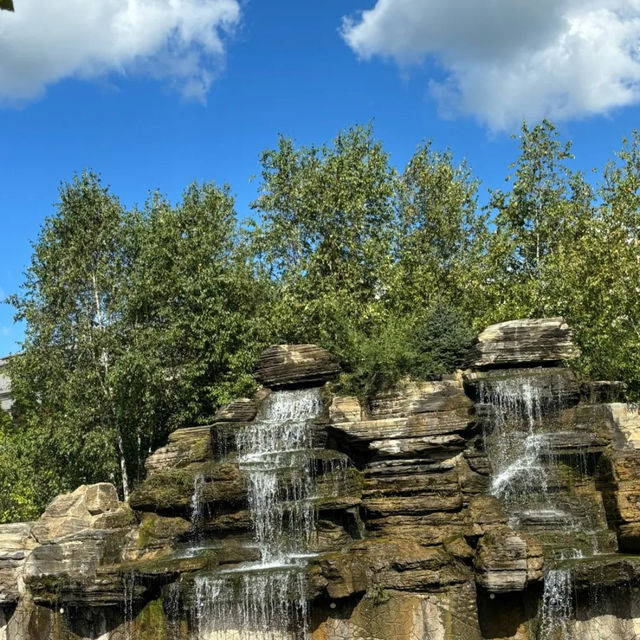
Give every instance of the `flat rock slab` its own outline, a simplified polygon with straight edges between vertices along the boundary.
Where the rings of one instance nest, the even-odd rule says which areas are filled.
[[[255,370],[255,378],[266,387],[275,389],[318,385],[336,377],[341,369],[336,357],[324,349],[312,344],[301,344],[297,345],[278,345],[267,348],[259,357]]]
[[[472,368],[508,367],[549,363],[557,363],[580,356],[579,349],[573,344],[571,330],[562,318],[542,318],[514,320],[491,325],[478,335],[471,348],[468,359],[468,366]]]

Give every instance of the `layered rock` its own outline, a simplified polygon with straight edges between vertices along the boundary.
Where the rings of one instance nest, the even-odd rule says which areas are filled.
[[[22,576],[23,566],[30,551],[36,544],[31,535],[32,523],[17,523],[0,525],[0,605],[17,602],[23,589]]]
[[[229,585],[245,594],[248,620],[272,596],[277,562],[258,577],[246,568],[261,561],[254,539],[255,507],[251,505],[251,483],[276,482],[280,495],[264,493],[283,521],[300,517],[300,496],[311,503],[315,526],[294,592],[305,595],[309,612],[309,636],[315,640],[538,640],[541,628],[550,638],[554,597],[570,612],[561,627],[576,638],[631,638],[640,621],[632,590],[640,587],[640,561],[616,554],[616,547],[635,554],[640,547],[640,452],[636,410],[621,402],[622,384],[583,381],[559,363],[578,354],[562,319],[503,322],[484,331],[473,346],[470,369],[446,380],[406,384],[366,400],[334,394],[331,384],[313,392],[324,404],[308,423],[312,433],[303,442],[292,438],[291,451],[268,439],[273,418],[265,419],[275,394],[326,384],[340,371],[335,357],[314,345],[280,345],[263,352],[255,375],[264,386],[251,398],[240,399],[222,408],[209,425],[179,429],[146,461],[147,477],[134,491],[127,506],[119,501],[112,485],[86,486],[56,499],[37,523],[0,526],[0,639],[5,640],[56,640],[63,637],[109,640],[208,637],[201,629],[203,611],[225,612]],[[268,445],[258,456],[238,444],[250,429],[262,429]],[[545,477],[521,493],[505,492],[501,483],[534,478]],[[246,469],[265,460],[275,469],[273,476],[251,476]],[[276,610],[285,616],[292,583],[284,582]],[[296,416],[287,411],[278,414],[284,438]],[[244,629],[245,637],[262,638],[262,632]],[[233,627],[224,638],[243,636]]]
[[[266,387],[274,389],[293,387],[311,386],[321,384],[336,377],[340,371],[340,367],[336,358],[327,351],[313,344],[302,344],[298,345],[280,345],[269,347],[260,355],[255,370],[255,378]]]
[[[484,534],[479,543],[474,560],[477,582],[488,591],[494,593],[517,591],[524,591],[530,583],[542,581],[543,575],[543,567],[544,563],[542,546],[536,537],[522,532],[517,532],[506,526],[493,528]]]
[[[514,320],[492,325],[479,334],[473,344],[468,359],[468,367],[475,368],[501,367],[503,368],[526,365],[548,363],[557,363],[577,357],[580,353],[573,343],[570,329],[561,317],[537,319]]]
[[[375,397],[368,406],[362,406],[357,398],[335,397],[330,408],[329,437],[337,442],[337,446],[347,451],[364,472],[362,503],[368,528],[377,535],[415,535],[434,544],[440,544],[445,538],[458,536],[470,524],[465,509],[465,489],[473,482],[464,476],[476,475],[481,484],[482,478],[469,469],[463,455],[474,429],[471,413],[471,404],[458,380],[417,384],[411,382],[401,389]]]

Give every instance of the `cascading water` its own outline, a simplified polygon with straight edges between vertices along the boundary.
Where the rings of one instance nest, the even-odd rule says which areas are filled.
[[[553,396],[544,395],[540,385],[532,377],[514,377],[479,385],[479,401],[492,408],[491,429],[485,429],[484,435],[485,447],[493,468],[493,476],[491,484],[491,493],[511,506],[512,515],[523,509],[530,509],[532,505],[541,510],[554,509],[547,501],[548,463],[551,458],[548,436],[541,430],[544,415],[559,406],[559,399]]]
[[[319,388],[272,392],[259,418],[236,434],[239,465],[247,477],[249,510],[252,518],[255,540],[260,552],[260,561],[220,571],[214,575],[197,577],[194,588],[194,624],[200,637],[209,640],[236,638],[298,639],[307,637],[306,560],[310,555],[315,531],[315,505],[318,487],[313,463],[318,451],[313,449],[313,421],[322,412],[322,400]]]
[[[493,474],[491,489],[492,494],[509,502],[516,502],[536,495],[545,496],[547,488],[547,473],[541,461],[547,442],[544,434],[536,431],[543,417],[543,400],[539,386],[534,384],[530,378],[510,378],[493,382],[489,387],[481,383],[479,387],[480,402],[489,405],[493,408],[492,427],[490,431],[485,430],[485,448],[492,462]]]
[[[197,474],[194,479],[194,488],[191,500],[191,521],[193,529],[193,536],[196,542],[201,538],[204,514],[203,494],[204,484],[204,476],[201,474]]]
[[[135,573],[132,571],[123,576],[123,602],[124,624],[124,632],[125,640],[131,640],[132,636],[133,608],[133,602],[135,587]]]
[[[573,578],[570,561],[583,558],[583,551],[573,548],[558,548],[558,546],[580,534],[593,535],[594,554],[597,549],[597,538],[587,518],[570,513],[567,509],[566,494],[563,502],[555,485],[553,492],[549,490],[551,479],[557,480],[559,466],[551,445],[549,418],[562,408],[562,390],[533,375],[507,378],[479,385],[479,402],[491,407],[491,428],[484,431],[485,449],[493,467],[491,493],[502,500],[510,517],[510,524],[530,530],[545,537],[547,546],[545,563],[548,567],[545,572],[540,631],[537,640],[573,640],[572,634],[574,611]]]
[[[574,611],[573,602],[573,577],[569,567],[556,567],[547,570],[544,577],[544,586],[542,606],[542,620],[540,632],[540,640],[572,640],[573,636],[571,626]],[[563,551],[558,560],[576,559],[581,558],[583,554],[578,550],[572,549]]]
[[[274,392],[268,399],[264,417],[238,433],[237,440],[240,468],[247,474],[248,484],[249,507],[254,525],[254,535],[261,552],[262,563],[286,564],[292,555],[307,552],[314,530],[315,506],[313,500],[316,496],[315,478],[309,463],[313,448],[313,431],[312,422],[319,414],[322,408],[321,396],[318,389]]]

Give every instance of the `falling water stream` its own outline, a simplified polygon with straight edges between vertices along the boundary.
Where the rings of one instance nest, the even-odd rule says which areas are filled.
[[[485,447],[493,468],[491,493],[502,500],[510,516],[510,522],[515,526],[550,526],[565,530],[577,529],[578,524],[571,515],[558,508],[548,490],[549,473],[553,460],[549,439],[544,430],[544,416],[562,407],[559,394],[544,395],[539,381],[536,385],[536,378],[523,376],[499,380],[479,387],[479,401],[492,407],[491,429],[486,429],[484,435]],[[571,570],[563,561],[582,557],[582,552],[576,549],[566,549],[548,561],[553,564],[545,572],[539,640],[571,640],[573,612],[573,579]]]
[[[239,639],[299,639],[307,637],[306,561],[310,557],[315,529],[315,500],[317,496],[317,484],[313,468],[313,421],[322,411],[322,400],[319,388],[273,392],[266,401],[261,417],[237,433],[236,440],[240,468],[247,476],[249,509],[253,525],[254,538],[260,552],[260,561],[247,563],[206,576],[197,576],[194,587],[194,622],[199,638],[206,640]]]
[[[573,599],[573,576],[570,568],[566,566],[556,566],[545,571],[540,636],[540,640],[572,640]],[[577,559],[582,557],[582,553],[575,549],[568,549],[563,552],[558,559],[561,562],[568,559]]]
[[[531,501],[534,496],[545,497],[547,489],[547,472],[541,461],[547,442],[546,435],[537,431],[543,416],[543,401],[539,386],[529,378],[510,378],[492,383],[490,387],[480,384],[480,402],[494,407],[491,433],[485,432],[485,447],[493,465],[492,494],[510,503]]]

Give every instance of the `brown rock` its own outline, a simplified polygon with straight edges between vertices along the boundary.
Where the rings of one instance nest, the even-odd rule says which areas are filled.
[[[472,368],[499,367],[508,367],[546,363],[557,363],[579,356],[579,351],[573,344],[571,331],[562,318],[543,318],[514,320],[492,325],[479,334],[472,345],[468,359],[468,366]]]
[[[104,526],[105,514],[117,512],[122,506],[118,500],[116,491],[112,484],[102,483],[95,485],[82,485],[73,492],[60,495],[49,505],[41,517],[33,526],[32,534],[40,544],[68,536],[73,536],[85,530],[99,529]]]
[[[607,518],[614,526],[617,532],[620,550],[625,552],[636,553],[640,552],[640,450],[616,450],[605,453],[600,468],[604,503],[607,514]]]
[[[543,574],[542,570],[544,562],[541,543],[533,536],[513,530],[505,526],[497,526],[486,532],[478,544],[474,561],[477,582],[490,592],[495,593],[524,590],[530,582],[542,580]]]
[[[119,506],[119,501],[117,493],[114,486],[108,483],[101,483],[92,485],[87,488],[84,498],[86,507],[91,515],[97,515],[116,510]]]
[[[22,568],[31,549],[35,546],[35,541],[29,536],[33,523],[16,523],[0,525],[0,611],[3,603],[14,603],[18,601],[21,588],[21,580],[20,576]],[[1,634],[1,624],[0,626],[0,638]]]
[[[189,464],[206,460],[212,458],[211,447],[211,425],[178,429],[170,434],[167,445],[161,447],[148,457],[145,462],[145,466],[149,474],[168,469],[183,467]]]
[[[475,605],[476,596],[473,581],[466,584],[452,586],[445,591],[436,593],[405,593],[379,587],[372,588],[354,607],[350,602],[332,602],[335,608],[324,612],[323,618],[315,622],[312,640],[416,640],[420,639],[439,640],[482,640]]]
[[[326,350],[312,344],[302,344],[298,345],[278,345],[270,347],[261,354],[255,367],[255,377],[262,384],[267,387],[276,389],[290,387],[311,386],[321,384],[336,377],[340,372],[340,367],[336,358]]]

